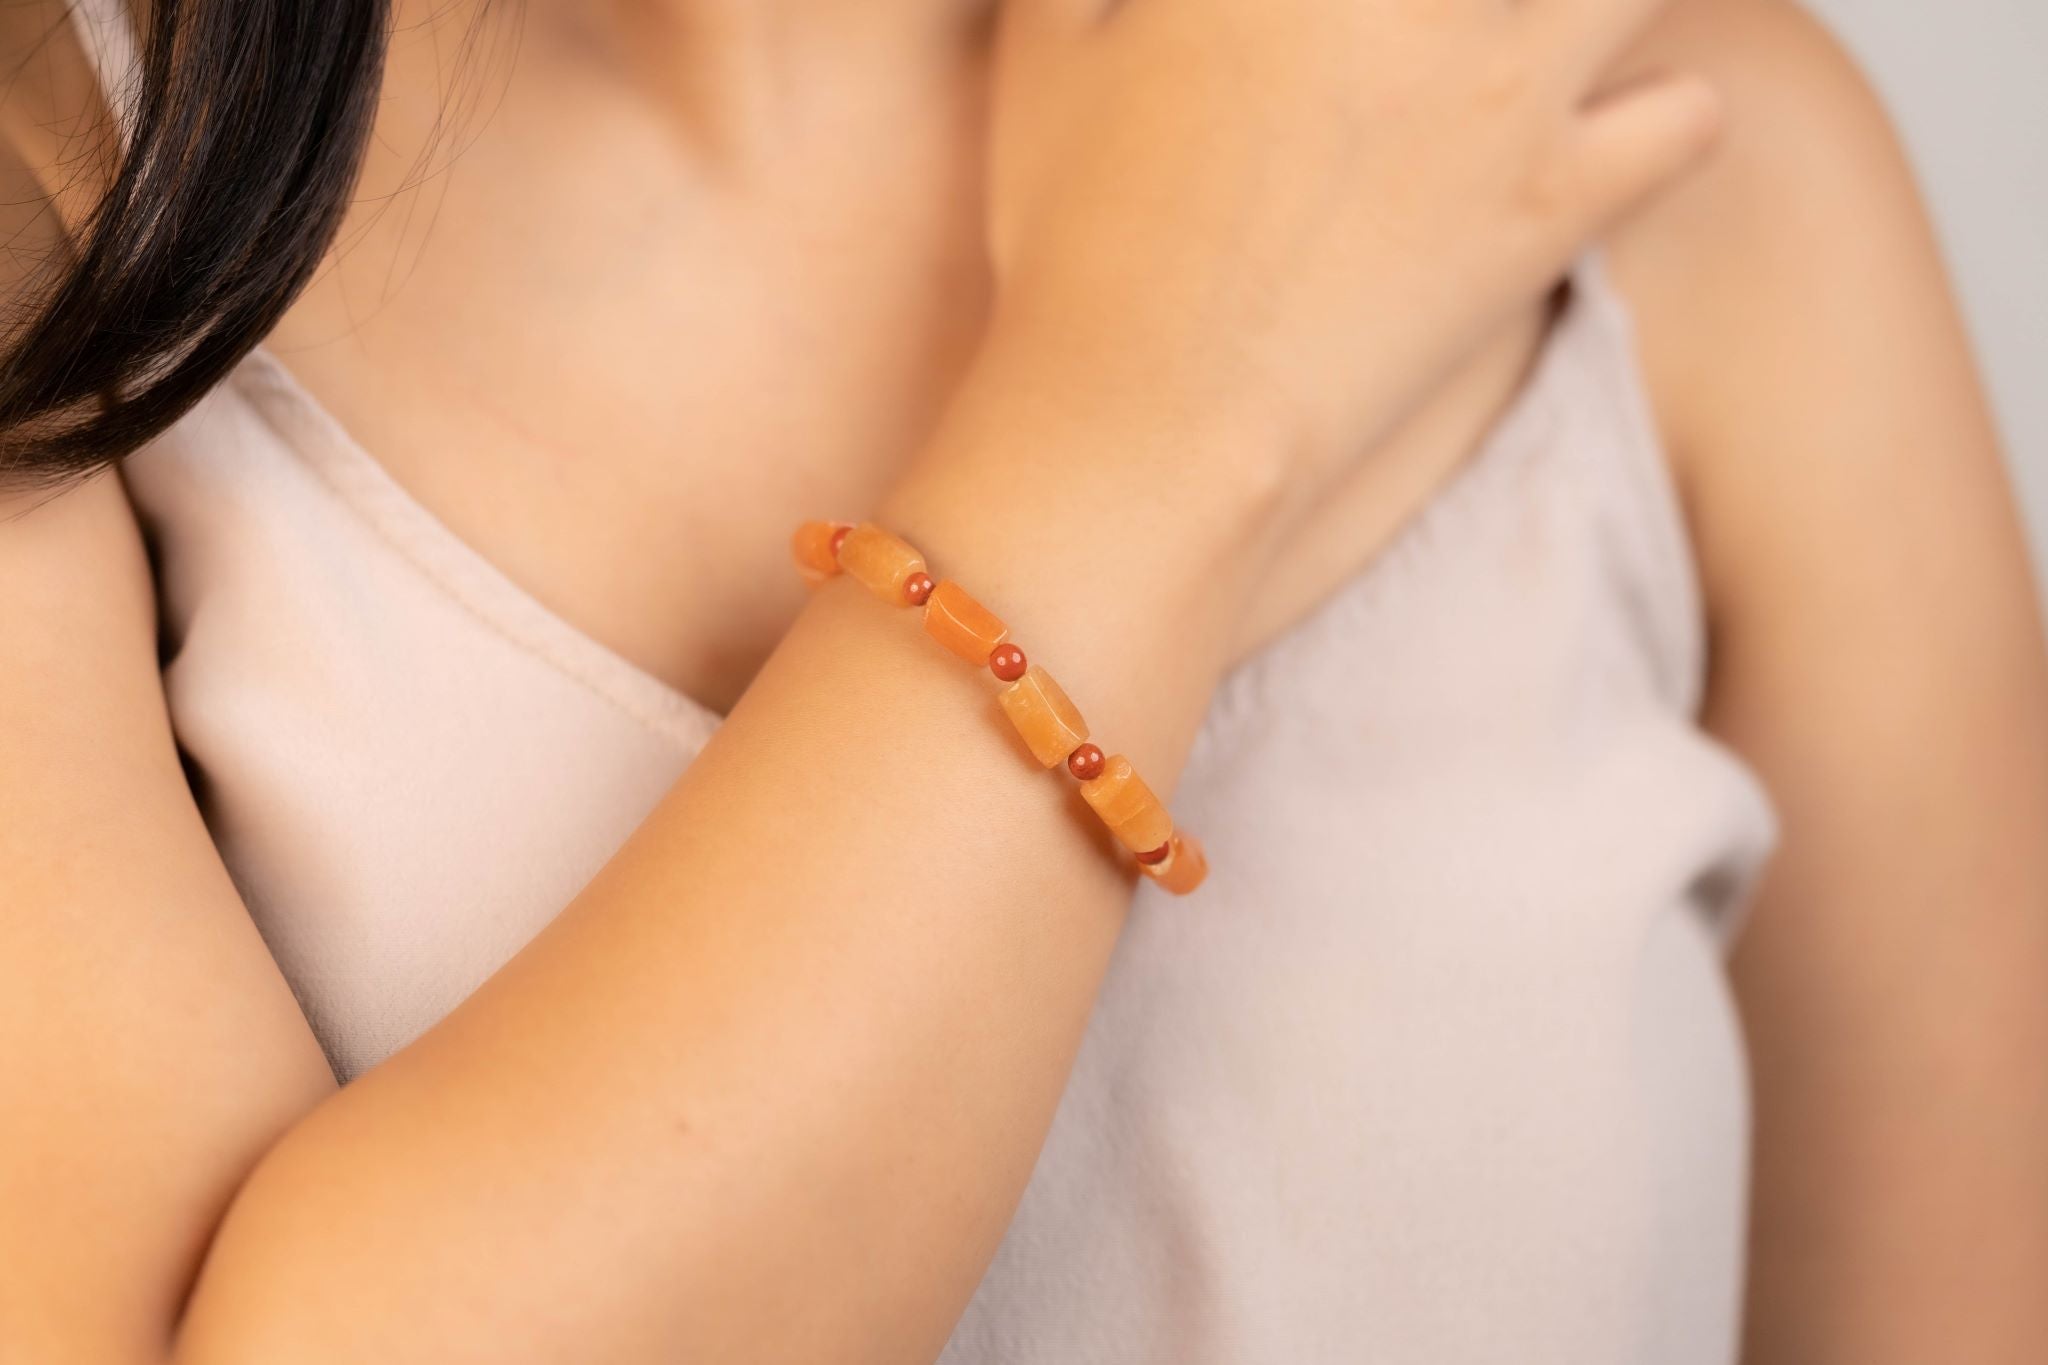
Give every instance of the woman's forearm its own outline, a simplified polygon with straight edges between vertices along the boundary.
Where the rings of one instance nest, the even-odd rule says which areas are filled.
[[[203,1362],[365,1360],[919,1359],[935,1353],[991,1255],[1045,1134],[1127,904],[1130,878],[1097,844],[1071,787],[1024,758],[994,708],[990,684],[927,640],[915,621],[842,578],[819,591],[723,729],[591,887],[535,942],[440,1026],[310,1114],[258,1166],[226,1219],[192,1298],[177,1358]],[[1067,684],[1102,740],[1171,788],[1222,666],[1233,624],[1231,561],[1250,522],[1236,493],[1148,493],[1144,471],[1204,436],[1137,421],[1094,421],[995,397],[964,402],[941,447],[890,503],[904,533],[1007,618],[1018,640]],[[1244,450],[1247,498],[1266,452]],[[1117,461],[1086,459],[1089,442],[1116,443]]]

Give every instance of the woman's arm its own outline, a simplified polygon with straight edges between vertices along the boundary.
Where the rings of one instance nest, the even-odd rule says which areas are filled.
[[[1757,1365],[2034,1362],[2048,1356],[2048,881],[2048,661],[2012,498],[1931,234],[1883,114],[1834,45],[1798,13],[1768,0],[1682,6],[1657,40],[1659,53],[1713,71],[1730,99],[1729,133],[1711,169],[1653,210],[1620,246],[1620,270],[1641,311],[1647,355],[1689,488],[1712,611],[1714,655],[1707,722],[1759,766],[1782,811],[1785,839],[1736,956],[1735,971],[1755,1061],[1757,1177],[1747,1359]]]
[[[336,1089],[325,1060],[226,873],[195,807],[172,742],[157,666],[154,604],[148,565],[118,479],[109,474],[65,495],[0,498],[0,1358],[25,1361],[145,1362],[158,1360],[208,1241],[245,1173],[297,1118]]]
[[[937,1353],[1003,1229],[1045,1133],[1130,892],[1060,783],[1019,760],[979,679],[956,667],[908,620],[842,578],[815,594],[722,730],[596,880],[532,944],[420,1041],[335,1094],[183,791],[156,681],[145,567],[106,484],[0,526],[0,744],[0,1068],[4,1354],[248,1365],[429,1361],[924,1360]],[[1016,0],[1009,57],[1032,70],[998,109],[1000,316],[945,427],[882,513],[1006,615],[1023,644],[1070,686],[1100,733],[1170,789],[1273,543],[1489,322],[1538,296],[1589,232],[1699,153],[1715,123],[1711,91],[1678,77],[1582,108],[1585,85],[1655,7],[1653,0],[1466,0],[1426,7],[1295,0],[1282,24],[1264,0],[1127,0],[1108,24],[1088,0]]]
[[[1049,1123],[1130,895],[1129,879],[1077,818],[1072,787],[1021,757],[990,702],[989,683],[931,644],[915,621],[842,576],[816,593],[718,734],[599,877],[542,935],[438,1027],[323,1105],[270,1152],[241,1194],[200,1281],[177,1358],[194,1362],[718,1359],[921,1360],[935,1355],[999,1239]],[[1227,572],[1254,486],[1184,491],[1171,526],[1066,516],[1065,498],[1113,510],[1141,496],[1117,474],[1037,492],[962,475],[960,501],[901,497],[890,520],[1003,613],[1021,643],[1069,685],[1099,736],[1171,788],[1218,675],[1237,611]],[[975,437],[976,459],[1015,469],[1041,447],[1092,445],[1110,471],[1142,466],[1149,436],[1102,414],[1063,429],[1035,428],[1005,403],[1001,431]],[[1243,468],[1262,466],[1248,435]]]
[[[1088,836],[1069,788],[1016,753],[980,679],[848,579],[821,589],[725,727],[598,881],[516,960],[424,1039],[340,1093],[221,867],[185,787],[158,692],[149,577],[116,480],[50,499],[13,499],[0,538],[0,860],[7,888],[0,923],[0,1340],[10,1359],[158,1361],[190,1292],[177,1358],[194,1362],[930,1358],[979,1275],[1034,1160],[1130,893],[1127,876]],[[1172,526],[1074,518],[1055,500],[985,482],[951,463],[971,502],[902,499],[908,529],[1002,608],[1022,641],[1072,687],[1099,733],[1169,790],[1232,636],[1231,533],[1261,490],[1204,481],[1227,514],[1184,492]],[[1071,450],[1084,436],[1138,470],[1146,437],[1100,419],[1042,436]],[[1029,428],[1014,416],[976,446],[1021,465]],[[1138,495],[1100,480],[1058,491],[1111,508]],[[1233,458],[1259,469],[1249,432]]]

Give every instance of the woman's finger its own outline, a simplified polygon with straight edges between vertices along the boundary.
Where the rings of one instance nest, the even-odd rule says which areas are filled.
[[[1563,154],[1561,201],[1569,205],[1567,226],[1582,240],[1599,232],[1694,165],[1714,143],[1723,121],[1723,101],[1717,89],[1702,77],[1681,73],[1643,77],[1600,96],[1580,113]]]
[[[1668,8],[1672,0],[1532,0],[1525,17],[1542,32],[1544,44],[1580,83],[1588,82],[1610,68],[1615,59],[1644,34],[1659,15]]]

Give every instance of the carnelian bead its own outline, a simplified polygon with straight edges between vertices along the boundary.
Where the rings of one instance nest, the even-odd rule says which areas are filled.
[[[1046,768],[1054,767],[1089,736],[1084,718],[1064,691],[1042,667],[1031,665],[1019,680],[998,694],[999,703],[1035,758]]]
[[[1173,822],[1168,811],[1123,755],[1110,756],[1101,775],[1081,785],[1082,795],[1113,834],[1134,853],[1148,852],[1167,842],[1173,836]]]
[[[836,554],[838,540],[851,528],[847,525],[823,521],[809,521],[799,526],[792,537],[791,547],[793,557],[805,580],[816,585],[840,572]]]
[[[1155,866],[1163,863],[1172,855],[1173,849],[1171,840],[1152,850],[1135,854],[1137,863],[1147,866]]]
[[[1070,772],[1077,780],[1088,781],[1100,776],[1106,762],[1104,753],[1099,747],[1091,743],[1083,743],[1068,756],[1067,763]]]
[[[1008,632],[1003,622],[950,579],[938,583],[927,600],[923,620],[927,633],[949,650],[976,667],[989,664],[993,652],[1006,640]]]
[[[852,524],[838,524],[834,530],[829,543],[830,552],[836,564],[843,543],[847,536],[853,529]]]
[[[1025,653],[1015,644],[1003,644],[992,651],[988,658],[988,666],[997,678],[1006,682],[1016,682],[1026,674],[1029,666]]]
[[[923,606],[934,590],[934,581],[928,573],[918,572],[910,575],[903,584],[903,596],[908,605]]]
[[[903,603],[905,586],[912,575],[925,572],[925,562],[912,546],[870,523],[864,523],[850,530],[841,543],[837,560],[841,568],[885,601],[895,604]]]
[[[1206,878],[1208,866],[1204,849],[1198,840],[1191,836],[1176,834],[1169,840],[1167,857],[1159,863],[1148,865],[1141,862],[1139,870],[1170,894],[1185,895],[1197,889]]]

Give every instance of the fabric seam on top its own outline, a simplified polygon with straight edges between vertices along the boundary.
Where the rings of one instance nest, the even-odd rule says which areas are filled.
[[[1704,595],[1683,500],[1662,434],[1649,405],[1647,379],[1642,370],[1635,321],[1605,277],[1604,261],[1588,266],[1603,274],[1602,286],[1594,296],[1605,317],[1600,340],[1610,353],[1611,364],[1589,367],[1597,395],[1625,434],[1627,457],[1620,464],[1650,521],[1642,524],[1643,536],[1661,574],[1679,601],[1674,620],[1657,612],[1656,627],[1665,638],[1681,708],[1688,719],[1696,719],[1704,699],[1706,662]]]
[[[1698,725],[1705,696],[1709,660],[1704,591],[1680,486],[1650,405],[1640,359],[1636,324],[1611,286],[1601,292],[1600,303],[1609,316],[1602,339],[1614,353],[1611,364],[1593,368],[1599,398],[1630,433],[1626,472],[1653,522],[1643,525],[1663,573],[1683,603],[1678,620],[1665,625],[1666,613],[1656,613],[1655,622],[1676,652],[1678,699],[1694,738],[1727,772],[1750,816],[1755,835],[1750,849],[1731,851],[1731,861],[1746,868],[1738,885],[1731,889],[1709,927],[1725,951],[1731,948],[1748,921],[1751,903],[1771,850],[1781,838],[1782,826],[1776,802],[1759,774],[1736,750]]]
[[[653,732],[686,748],[701,745],[717,727],[718,717],[699,702],[644,670],[548,607],[450,529],[399,484],[266,350],[259,349],[238,366],[229,383],[302,465],[378,539],[481,626]],[[277,405],[285,405],[301,430],[287,430]]]

